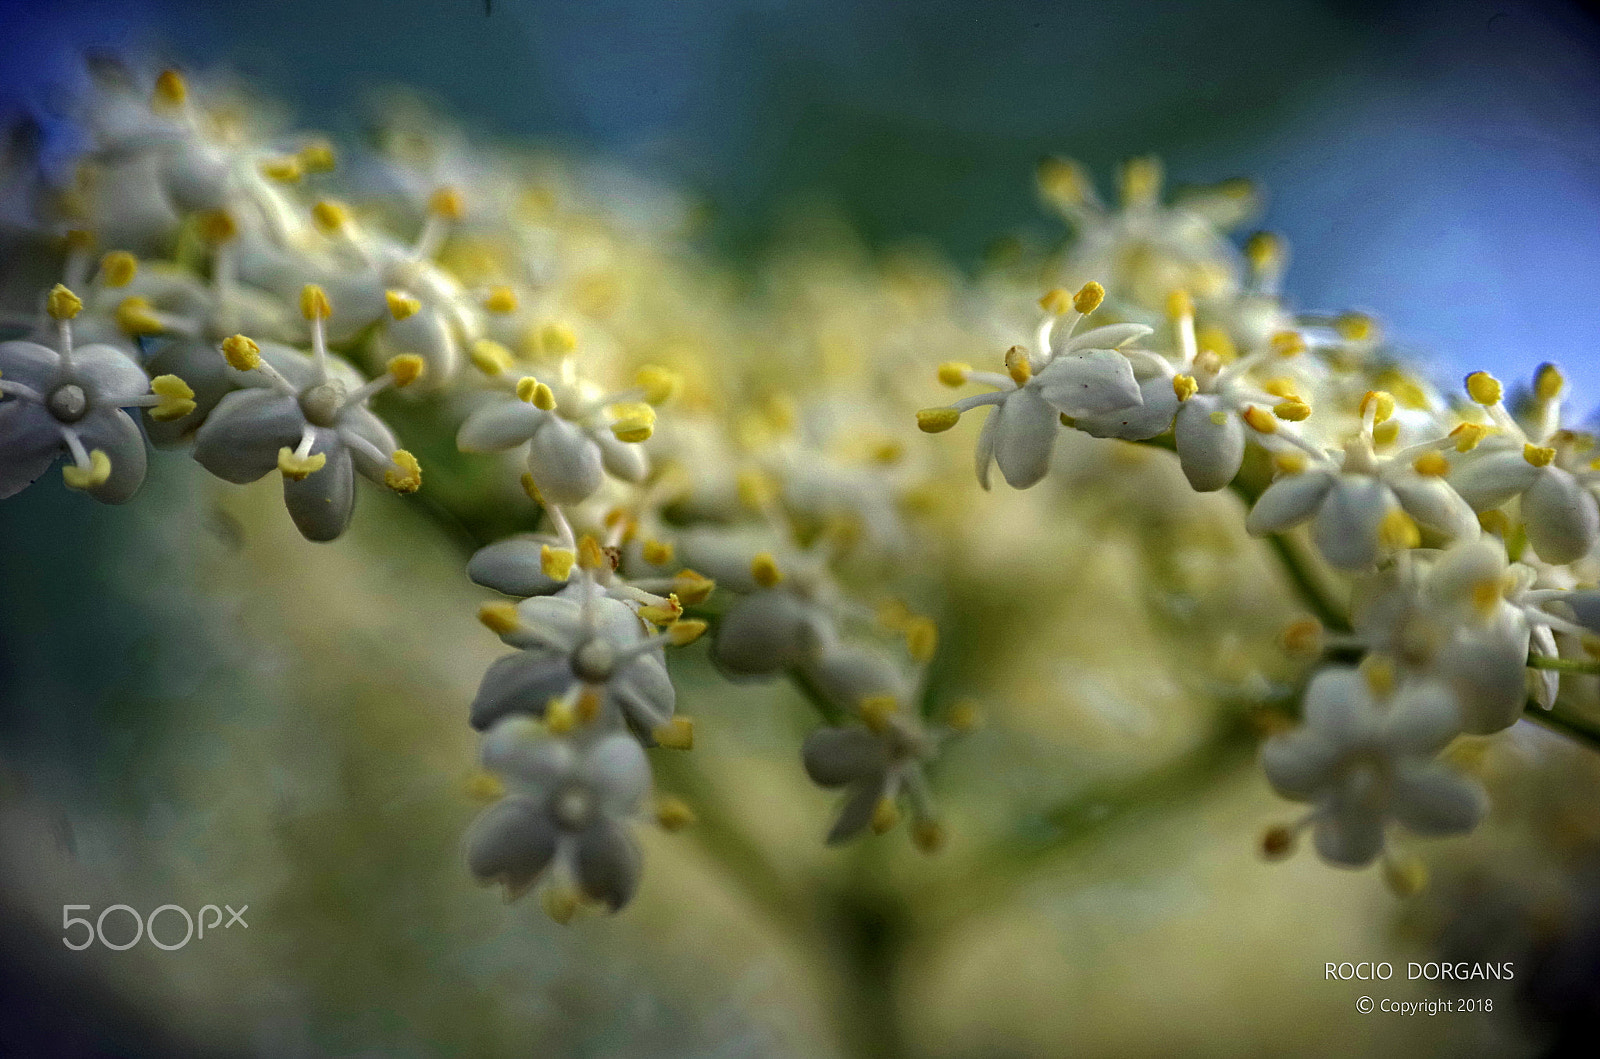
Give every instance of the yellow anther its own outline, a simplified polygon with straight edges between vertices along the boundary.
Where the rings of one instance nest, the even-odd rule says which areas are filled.
[[[894,439],[879,441],[870,449],[870,456],[873,461],[879,464],[890,465],[897,463],[905,457],[905,446],[899,441]]]
[[[571,352],[577,346],[577,337],[573,329],[564,323],[550,322],[542,326],[537,334],[535,343],[539,352],[552,355],[561,355]]]
[[[1273,413],[1277,418],[1287,421],[1296,422],[1303,421],[1311,416],[1312,410],[1310,405],[1299,398],[1291,397],[1280,402],[1274,406]]]
[[[1471,601],[1473,609],[1482,617],[1488,617],[1497,609],[1504,596],[1504,585],[1499,577],[1483,578],[1474,584],[1471,591]]]
[[[66,249],[73,251],[89,251],[97,244],[96,236],[92,231],[82,228],[71,228],[64,234],[63,241]],[[83,215],[88,208],[71,203],[67,203],[73,207],[74,215]]]
[[[502,781],[492,773],[482,770],[474,770],[463,783],[464,792],[471,800],[481,803],[492,803],[505,796],[505,787]]]
[[[936,820],[917,820],[913,827],[913,841],[919,851],[928,855],[936,854],[945,846],[947,838],[947,833],[942,823]]]
[[[420,488],[422,477],[420,465],[415,456],[405,449],[397,449],[391,456],[392,467],[385,470],[384,477],[384,484],[396,493],[407,494],[414,493]]]
[[[887,797],[879,799],[874,808],[871,820],[871,828],[875,834],[883,834],[894,828],[900,819],[900,812],[894,801]]]
[[[1503,387],[1499,380],[1486,371],[1478,371],[1465,376],[1465,387],[1471,399],[1480,405],[1491,406],[1499,403],[1503,396]]]
[[[708,624],[704,621],[696,619],[681,619],[669,626],[666,632],[669,642],[674,646],[682,647],[691,644],[700,638],[708,630]]]
[[[601,710],[602,700],[598,691],[592,686],[585,686],[577,695],[575,712],[579,723],[586,725],[592,724],[599,716]]]
[[[1069,159],[1050,157],[1040,162],[1036,172],[1036,177],[1040,190],[1046,197],[1063,206],[1081,206],[1090,199],[1092,184],[1082,166]]]
[[[175,70],[169,68],[160,72],[155,80],[152,105],[159,109],[174,109],[182,106],[187,98],[187,85],[182,75]]]
[[[1383,546],[1391,550],[1411,549],[1419,546],[1421,542],[1419,529],[1413,518],[1401,508],[1395,507],[1389,510],[1380,522],[1379,529],[1379,539]]]
[[[404,388],[423,376],[426,370],[426,363],[421,356],[414,354],[401,354],[390,359],[387,364],[387,371],[397,388]]]
[[[610,427],[613,434],[619,441],[633,443],[643,442],[652,436],[656,418],[656,412],[650,404],[641,401],[623,403],[612,406],[609,410],[612,415],[617,417]]]
[[[520,304],[516,294],[509,286],[499,285],[491,288],[484,298],[482,307],[488,312],[502,315],[514,313]]]
[[[429,212],[448,220],[459,220],[464,215],[465,205],[463,197],[459,190],[449,186],[443,186],[436,189],[430,196],[428,203]]]
[[[648,539],[643,542],[641,549],[642,559],[651,565],[662,566],[671,562],[674,556],[674,544],[653,539]]]
[[[1280,637],[1280,644],[1286,652],[1305,655],[1320,653],[1322,647],[1324,630],[1322,624],[1314,618],[1295,621],[1285,628]]]
[[[1058,316],[1063,314],[1073,307],[1073,295],[1064,288],[1055,288],[1048,291],[1039,299],[1038,304],[1042,310],[1049,314]]]
[[[213,244],[219,244],[231,241],[238,235],[237,223],[230,212],[224,209],[206,210],[199,215],[199,232],[203,239]]]
[[[1545,401],[1551,401],[1556,399],[1563,390],[1565,383],[1564,377],[1556,365],[1549,363],[1539,365],[1534,377],[1534,393],[1538,400]]]
[[[1382,863],[1383,877],[1386,887],[1397,897],[1404,898],[1413,896],[1426,888],[1429,879],[1428,870],[1422,861],[1414,857],[1385,856]]]
[[[1293,398],[1297,396],[1294,380],[1282,377],[1278,377],[1267,380],[1261,384],[1262,390],[1270,395],[1284,399]]]
[[[1474,450],[1484,437],[1493,432],[1491,428],[1481,424],[1471,423],[1461,423],[1451,431],[1449,436],[1456,439],[1455,447],[1458,452],[1463,453]]]
[[[947,713],[945,722],[948,728],[957,733],[971,732],[983,724],[982,712],[974,700],[964,699],[954,704]]]
[[[525,471],[520,475],[519,482],[525,494],[532,502],[543,506],[545,501],[531,473]]]
[[[1377,654],[1368,654],[1359,665],[1359,670],[1372,695],[1379,700],[1386,700],[1393,694],[1397,680],[1395,668],[1392,662],[1385,656]]]
[[[114,315],[119,328],[129,335],[150,335],[159,333],[166,328],[146,297],[131,296],[122,300],[115,311]]]
[[[551,699],[546,705],[542,719],[546,727],[552,734],[561,735],[571,732],[577,725],[579,720],[575,704],[567,699]]]
[[[422,302],[416,297],[399,290],[385,290],[385,303],[391,317],[397,321],[403,321],[418,312],[422,307]]]
[[[1169,317],[1175,320],[1180,320],[1194,316],[1194,304],[1192,298],[1187,290],[1181,288],[1170,291],[1166,300],[1166,310]]]
[[[193,389],[179,377],[171,374],[162,374],[151,379],[151,392],[161,398],[160,402],[150,410],[151,417],[160,422],[173,421],[191,413],[196,407]]]
[[[697,823],[698,819],[691,807],[681,798],[663,795],[657,797],[655,807],[656,818],[659,825],[668,832],[678,832]]]
[[[1105,291],[1102,285],[1095,281],[1089,281],[1083,285],[1073,297],[1073,308],[1080,313],[1086,315],[1095,311],[1103,302],[1105,295]]]
[[[694,742],[694,726],[691,718],[677,716],[663,724],[655,727],[651,733],[657,745],[668,749],[691,750]]]
[[[927,433],[938,433],[949,430],[957,424],[960,418],[960,413],[957,409],[949,407],[922,409],[917,412],[917,423],[920,430]]]
[[[109,478],[112,467],[109,457],[103,450],[97,448],[89,452],[89,467],[81,467],[75,464],[66,464],[63,468],[63,480],[67,487],[80,490],[85,490],[102,486]]]
[[[1282,860],[1293,853],[1296,843],[1296,835],[1294,830],[1284,825],[1276,825],[1268,828],[1263,834],[1260,843],[1261,854],[1268,860]]]
[[[326,234],[335,234],[343,230],[350,221],[349,210],[341,203],[334,200],[322,200],[315,203],[311,209],[312,218],[317,227]]]
[[[938,644],[938,627],[931,619],[921,616],[915,616],[908,621],[904,630],[908,650],[914,661],[924,663],[930,661],[936,652]]]
[[[261,174],[269,179],[284,183],[296,183],[302,179],[304,172],[300,158],[296,154],[262,161],[259,167]]]
[[[1237,350],[1231,337],[1225,329],[1214,325],[1201,328],[1196,332],[1197,345],[1201,353],[1215,355],[1223,364],[1237,359]]]
[[[1172,386],[1175,395],[1180,402],[1186,401],[1199,392],[1199,383],[1192,375],[1184,374],[1178,374],[1173,377]]]
[[[474,366],[484,374],[492,377],[508,373],[514,369],[515,363],[511,353],[500,343],[488,338],[478,338],[471,343],[468,350],[469,358]]]
[[[736,479],[738,497],[742,505],[751,511],[761,511],[773,505],[778,500],[779,490],[777,485],[767,474],[755,469],[747,469],[739,472]]]
[[[1225,410],[1217,409],[1208,414],[1208,418],[1212,424],[1219,427],[1225,425],[1228,421],[1229,415]]]
[[[545,543],[540,550],[541,571],[545,577],[558,582],[567,580],[575,563],[576,556],[573,550],[564,548],[554,548]]]
[[[243,334],[236,334],[221,342],[221,351],[230,366],[240,371],[250,371],[259,367],[261,362],[261,353],[259,345],[253,340]]]
[[[1450,465],[1447,459],[1437,450],[1430,450],[1417,457],[1413,464],[1414,471],[1420,475],[1431,477],[1442,477],[1448,474],[1450,470]]]
[[[108,287],[117,288],[125,286],[135,278],[138,268],[137,260],[134,255],[126,251],[110,251],[102,257],[99,266],[99,276],[101,283]]]
[[[1339,316],[1335,322],[1335,330],[1345,341],[1363,343],[1376,340],[1378,336],[1377,322],[1371,317],[1361,312],[1349,312]]]
[[[1359,414],[1366,416],[1371,410],[1374,424],[1380,424],[1386,422],[1393,416],[1396,406],[1394,398],[1391,394],[1380,390],[1371,390],[1364,393],[1359,406]]]
[[[887,729],[893,716],[898,711],[899,705],[894,695],[880,694],[863,697],[858,706],[860,716],[864,724],[874,732],[881,733]]]
[[[685,568],[676,574],[674,580],[674,586],[678,599],[687,606],[703,604],[715,588],[715,581],[689,568]]]
[[[750,568],[751,576],[758,586],[765,588],[773,588],[784,580],[784,576],[774,557],[769,552],[761,552],[754,556],[751,561]]]
[[[1019,346],[1013,346],[1005,354],[1004,363],[1010,377],[1017,386],[1024,386],[1032,376],[1032,369],[1026,350]]]
[[[683,382],[682,375],[671,369],[656,365],[646,365],[639,370],[636,376],[636,383],[644,392],[643,400],[650,405],[661,405],[670,400],[682,390]]]
[[[478,619],[484,626],[497,635],[503,636],[512,633],[522,626],[515,604],[503,601],[486,602],[478,609]]]
[[[962,362],[947,362],[940,365],[937,371],[937,379],[942,385],[953,388],[964,385],[972,369],[970,365]]]
[[[58,320],[69,320],[75,318],[84,306],[82,300],[63,284],[57,283],[51,290],[47,298],[47,311],[52,318]]]
[[[578,540],[577,557],[577,565],[582,569],[592,572],[610,568],[610,563],[598,541],[592,535],[586,534]]]
[[[1274,433],[1278,430],[1277,421],[1271,413],[1255,405],[1249,405],[1241,413],[1241,418],[1252,429],[1259,433],[1266,434]]]
[[[1301,473],[1308,467],[1308,458],[1302,453],[1285,451],[1272,454],[1272,465],[1279,474],[1296,474]]]
[[[299,302],[301,313],[306,320],[328,319],[332,312],[331,304],[323,288],[315,284],[307,284],[302,289]]]
[[[875,620],[885,629],[903,633],[908,623],[916,616],[905,603],[898,599],[889,598],[879,603],[875,609]]]
[[[1272,352],[1281,357],[1291,357],[1305,352],[1307,348],[1305,337],[1298,332],[1290,330],[1281,330],[1273,334],[1269,341]]]
[[[1523,450],[1524,459],[1530,464],[1536,467],[1545,467],[1550,465],[1556,457],[1556,449],[1552,447],[1542,447],[1531,444],[1525,444]]]
[[[304,145],[299,151],[297,156],[303,170],[308,173],[322,173],[334,170],[337,165],[337,156],[332,144],[324,139],[315,139]]]
[[[540,897],[542,909],[553,922],[563,926],[568,925],[576,915],[581,905],[580,895],[569,886],[551,886],[541,892]]]
[[[1483,531],[1505,539],[1510,531],[1510,524],[1507,516],[1502,510],[1490,510],[1477,514],[1478,522]]]
[[[658,625],[669,625],[678,621],[682,617],[683,607],[675,594],[670,596],[663,604],[649,604],[640,607],[638,613],[641,618]]]
[[[1280,236],[1266,231],[1259,231],[1250,236],[1245,243],[1244,252],[1252,268],[1259,272],[1271,269],[1280,263],[1284,255],[1284,244]]]
[[[1159,196],[1163,179],[1162,163],[1152,155],[1130,159],[1123,165],[1121,173],[1121,187],[1124,205],[1152,204]]]
[[[277,461],[278,468],[285,478],[296,481],[304,480],[308,476],[321,470],[326,465],[326,453],[312,453],[302,457],[289,447],[282,447],[279,451]]]

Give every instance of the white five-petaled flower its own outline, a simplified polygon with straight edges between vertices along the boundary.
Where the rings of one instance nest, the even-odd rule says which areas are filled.
[[[574,912],[580,896],[615,911],[632,899],[641,875],[642,855],[630,830],[650,788],[651,773],[642,747],[625,733],[613,732],[572,739],[553,736],[527,717],[502,720],[484,736],[482,764],[505,780],[506,795],[477,819],[466,841],[469,868],[480,881],[502,883],[513,899],[549,873],[546,907],[554,919],[565,921]]]
[[[1141,324],[1115,324],[1074,335],[1077,324],[1098,306],[1105,293],[1098,283],[1089,283],[1073,297],[1058,289],[1041,299],[1046,311],[1031,347],[1013,346],[1005,358],[1006,373],[976,372],[956,364],[941,370],[941,381],[957,385],[969,381],[994,387],[993,391],[964,398],[947,407],[924,410],[918,414],[919,426],[928,433],[949,429],[966,411],[989,405],[996,406],[985,421],[977,443],[975,467],[980,485],[989,489],[991,465],[997,464],[1008,484],[1021,490],[1037,484],[1047,473],[1062,414],[1069,417],[1110,412],[1139,405],[1143,399],[1128,358],[1118,349],[1152,331]]]
[[[1272,737],[1263,747],[1262,764],[1270,783],[1281,796],[1314,805],[1298,827],[1312,827],[1317,851],[1330,863],[1351,867],[1368,865],[1384,851],[1386,826],[1392,821],[1419,835],[1442,835],[1468,832],[1482,819],[1486,803],[1482,790],[1434,758],[1461,730],[1454,698],[1443,685],[1424,681],[1391,688],[1392,671],[1379,665],[1363,670],[1332,666],[1315,675],[1305,695],[1305,724],[1289,733]]]

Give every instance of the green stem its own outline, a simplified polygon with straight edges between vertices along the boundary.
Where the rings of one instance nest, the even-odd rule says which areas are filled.
[[[1576,674],[1600,675],[1600,661],[1577,661],[1530,654],[1526,663],[1529,668]]]
[[[1600,752],[1600,728],[1585,719],[1578,717],[1558,702],[1550,711],[1530,702],[1524,710],[1525,717],[1530,721],[1567,736],[1592,750]]]

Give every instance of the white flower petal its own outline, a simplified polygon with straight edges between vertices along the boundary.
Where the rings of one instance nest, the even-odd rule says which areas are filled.
[[[327,458],[323,467],[299,480],[286,476],[283,480],[284,499],[290,514],[298,529],[308,540],[322,542],[333,540],[342,534],[351,521],[355,502],[355,479],[353,463],[349,450],[335,429],[318,428],[310,453],[323,455]]]
[[[280,447],[298,447],[306,423],[295,397],[273,389],[253,388],[224,396],[196,434],[194,458],[213,475],[236,484],[249,483],[276,469]]]
[[[1074,427],[1098,438],[1117,438],[1133,441],[1146,440],[1160,435],[1171,429],[1179,404],[1170,376],[1162,374],[1145,379],[1139,385],[1143,404],[1104,413],[1090,413],[1074,417]]]
[[[1153,333],[1153,329],[1149,326],[1133,323],[1122,323],[1103,326],[1075,334],[1062,343],[1052,343],[1060,347],[1054,350],[1054,356],[1068,355],[1087,350],[1114,350],[1128,343]]]
[[[1213,395],[1197,395],[1182,403],[1177,412],[1174,427],[1175,441],[1181,466],[1192,488],[1202,493],[1225,488],[1239,472],[1245,449],[1244,424]]]
[[[1463,833],[1472,830],[1482,820],[1487,808],[1486,796],[1478,785],[1451,772],[1441,764],[1407,762],[1397,768],[1392,780],[1390,812],[1403,825],[1419,835],[1442,835]]]
[[[476,453],[504,451],[526,442],[549,420],[553,418],[552,414],[523,401],[514,399],[502,399],[492,401],[476,409],[463,423],[457,434],[457,445],[461,452]]]
[[[1342,570],[1360,570],[1373,565],[1380,553],[1380,530],[1383,520],[1396,501],[1390,489],[1377,479],[1366,475],[1343,474],[1338,477],[1321,504],[1313,524],[1313,537],[1319,551],[1330,565]]]
[[[1432,755],[1443,749],[1462,731],[1461,713],[1455,697],[1445,685],[1432,680],[1411,683],[1398,692],[1388,711],[1381,719],[1384,744],[1400,752],[1419,755]]]
[[[1278,477],[1260,496],[1247,517],[1246,527],[1249,533],[1257,536],[1285,531],[1310,519],[1316,512],[1334,483],[1335,477],[1331,472],[1312,470]]]
[[[606,814],[616,816],[629,815],[637,811],[650,787],[651,771],[644,751],[637,741],[625,733],[618,732],[601,737],[578,762],[576,773],[592,786]]]
[[[1415,475],[1409,471],[1387,477],[1386,481],[1402,507],[1421,528],[1433,531],[1448,540],[1474,540],[1481,534],[1480,525],[1473,509],[1444,478]]]
[[[1450,484],[1475,510],[1481,512],[1499,507],[1529,488],[1538,476],[1538,469],[1529,464],[1520,450],[1498,448],[1468,454],[1456,463],[1449,476]]]
[[[1337,744],[1315,732],[1303,728],[1293,732],[1272,737],[1262,746],[1261,765],[1267,778],[1277,793],[1284,797],[1302,801],[1309,800],[1332,779],[1342,752]]]
[[[569,505],[581,503],[596,491],[605,479],[599,447],[580,427],[553,415],[532,437],[529,443],[527,467],[542,494],[552,502]]]
[[[1521,511],[1526,525],[1528,539],[1541,559],[1548,563],[1563,564],[1574,562],[1588,554],[1600,538],[1600,511],[1595,498],[1572,474],[1558,467],[1550,466],[1541,469],[1536,479],[1523,495]]]
[[[994,414],[999,421],[995,437],[995,452],[996,462],[1008,484],[1017,489],[1026,489],[1038,483],[1049,470],[1051,456],[1060,425],[1057,412],[1030,386],[1011,393]]]
[[[1069,416],[1106,413],[1141,404],[1143,398],[1128,358],[1115,351],[1102,349],[1058,356],[1043,368],[1025,389],[1035,389],[1056,410]]]

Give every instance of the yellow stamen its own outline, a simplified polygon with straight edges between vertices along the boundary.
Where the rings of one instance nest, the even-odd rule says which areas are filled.
[[[428,203],[429,211],[447,220],[459,220],[464,215],[465,207],[464,199],[459,190],[448,186],[443,186],[436,189],[430,196]]]
[[[862,722],[873,732],[882,733],[889,727],[891,717],[898,711],[898,703],[894,696],[885,694],[862,697],[858,707]]]
[[[739,472],[736,480],[738,496],[742,505],[753,511],[760,511],[775,503],[779,493],[777,484],[767,475],[757,469],[747,469]]]
[[[464,781],[464,791],[471,800],[482,803],[492,803],[505,796],[505,787],[502,781],[492,773],[482,770],[474,770]]]
[[[687,606],[703,604],[715,588],[715,581],[689,568],[686,568],[678,572],[674,579],[676,594],[680,601]]]
[[[971,732],[982,725],[983,719],[981,711],[972,699],[958,701],[950,709],[946,717],[945,724],[953,731],[959,733]]]
[[[1457,452],[1464,453],[1474,450],[1484,437],[1493,432],[1492,428],[1477,423],[1461,423],[1451,431],[1449,436],[1456,439],[1455,445]]]
[[[1282,238],[1274,233],[1261,231],[1250,236],[1245,243],[1244,252],[1252,268],[1259,272],[1269,270],[1282,261],[1285,248]]]
[[[1499,403],[1503,396],[1503,387],[1499,380],[1485,371],[1478,371],[1465,376],[1465,387],[1471,399],[1480,405],[1491,406]]]
[[[875,834],[883,834],[894,828],[900,819],[900,811],[892,799],[885,797],[879,800],[874,808],[871,820],[871,828]]]
[[[1545,363],[1540,365],[1535,374],[1534,381],[1534,388],[1535,396],[1541,401],[1551,401],[1556,399],[1563,390],[1565,383],[1564,377],[1555,364]]]
[[[1073,305],[1073,295],[1064,288],[1055,288],[1048,291],[1040,298],[1038,303],[1041,309],[1047,313],[1058,316],[1068,311]]]
[[[423,376],[426,369],[426,363],[421,356],[414,354],[401,354],[390,359],[386,367],[397,388],[404,388]]]
[[[221,351],[230,366],[240,371],[251,371],[259,367],[261,362],[260,346],[253,340],[242,334],[236,334],[221,342]]]
[[[917,423],[920,430],[927,433],[938,433],[949,430],[959,422],[960,413],[957,409],[949,407],[921,409],[917,413]]]
[[[677,716],[657,727],[651,733],[657,745],[668,749],[691,750],[694,743],[694,723],[689,717]]]
[[[1339,316],[1335,322],[1335,329],[1342,339],[1349,342],[1365,343],[1376,340],[1378,333],[1376,321],[1371,317],[1361,312],[1348,312]]]
[[[574,704],[566,699],[551,699],[547,704],[542,718],[549,732],[558,735],[569,733],[577,726],[578,720],[577,712]]]
[[[493,377],[508,373],[514,369],[515,363],[511,353],[501,344],[489,338],[480,338],[473,341],[469,347],[469,358],[475,367],[486,375]]]
[[[1105,290],[1099,282],[1089,281],[1083,285],[1073,297],[1073,306],[1079,313],[1087,315],[1096,310],[1103,302],[1105,295]]]
[[[1359,406],[1359,414],[1365,416],[1370,409],[1373,413],[1373,420],[1375,424],[1381,424],[1392,418],[1395,410],[1395,401],[1392,395],[1379,389],[1365,392]]]
[[[1397,677],[1393,663],[1386,657],[1378,654],[1370,654],[1359,664],[1359,670],[1371,693],[1377,700],[1386,700],[1392,695],[1395,689]]]
[[[320,200],[311,207],[312,218],[317,227],[326,234],[333,235],[343,230],[350,220],[349,210],[341,203],[334,200]],[[396,313],[396,318],[402,318]],[[393,307],[391,302],[391,312]]]
[[[751,575],[758,586],[765,588],[773,588],[784,580],[784,576],[771,553],[763,552],[753,556],[750,567]]]
[[[513,313],[517,310],[519,303],[516,293],[509,286],[499,285],[490,289],[483,302],[484,309],[491,313],[503,315]]]
[[[674,370],[656,365],[646,365],[639,370],[636,376],[636,382],[644,391],[644,401],[651,405],[661,405],[670,400],[681,391],[683,383],[682,376]]]
[[[1246,424],[1258,433],[1271,434],[1277,431],[1277,421],[1272,414],[1257,406],[1251,405],[1242,410],[1241,417]]]
[[[86,468],[73,464],[63,465],[63,480],[67,487],[80,490],[92,489],[103,485],[109,478],[112,467],[109,457],[103,450],[97,448],[89,452],[90,465]]]
[[[47,300],[47,312],[55,320],[69,320],[75,318],[84,306],[82,300],[63,284],[57,283],[50,291]]]
[[[547,544],[543,544],[540,551],[541,571],[545,577],[558,582],[567,580],[576,561],[576,555],[571,549],[561,548],[553,548]]]
[[[668,832],[677,832],[697,823],[698,819],[691,807],[682,799],[674,796],[664,795],[656,798],[656,818],[659,825]]]
[[[1185,374],[1180,374],[1173,377],[1172,384],[1175,395],[1180,402],[1186,401],[1199,392],[1199,384],[1193,376]]]
[[[674,646],[681,647],[687,646],[701,637],[708,630],[708,622],[696,619],[683,619],[672,624],[666,631],[669,642]]]
[[[1472,585],[1471,596],[1472,607],[1482,617],[1487,618],[1497,609],[1504,596],[1504,586],[1500,578],[1485,578]]]
[[[259,166],[260,171],[266,178],[283,183],[298,183],[304,174],[300,158],[294,154],[264,161]]]
[[[402,291],[390,289],[385,291],[385,300],[387,308],[392,318],[397,321],[403,321],[418,312],[422,307],[422,302],[417,298]]]
[[[1296,474],[1301,473],[1308,467],[1308,458],[1302,453],[1285,451],[1272,454],[1272,463],[1275,470],[1281,474]]]
[[[237,223],[230,212],[224,209],[207,210],[199,215],[199,232],[203,239],[213,244],[219,244],[231,241],[238,235]]]
[[[1309,618],[1296,621],[1286,627],[1280,637],[1280,643],[1284,650],[1293,654],[1309,655],[1320,653],[1323,639],[1323,626],[1318,620]]]
[[[669,542],[664,542],[654,539],[648,539],[642,543],[641,551],[642,557],[649,565],[660,566],[666,565],[672,561],[674,554],[674,545]]]
[[[1296,844],[1295,832],[1287,826],[1277,825],[1268,828],[1263,834],[1260,843],[1261,854],[1268,860],[1281,860],[1292,854]]]
[[[1379,540],[1387,549],[1396,550],[1416,548],[1420,545],[1420,531],[1413,518],[1401,508],[1395,506],[1387,512],[1379,525]]]
[[[531,473],[523,472],[520,477],[519,482],[526,496],[536,504],[544,506],[544,499]]]
[[[298,153],[298,159],[304,171],[308,173],[322,173],[334,170],[337,165],[337,158],[332,144],[324,139],[315,139],[304,145]]]
[[[652,604],[641,606],[638,613],[641,618],[658,625],[669,625],[678,621],[682,616],[683,608],[677,596],[674,594],[669,596],[666,602],[661,604]]]
[[[601,696],[592,686],[585,686],[580,692],[576,701],[576,715],[579,722],[585,725],[591,724],[599,717],[601,706]]]
[[[942,385],[952,388],[956,388],[964,385],[971,370],[970,365],[960,362],[946,362],[938,367],[937,378]]]
[[[1545,467],[1550,465],[1556,457],[1556,449],[1552,447],[1542,447],[1531,444],[1525,444],[1523,450],[1524,459],[1530,464],[1536,467]]]
[[[478,611],[478,620],[491,631],[500,636],[508,635],[521,627],[520,619],[515,605],[504,601],[496,601],[482,604]]]
[[[893,465],[903,459],[905,454],[905,449],[903,444],[897,440],[886,440],[878,443],[871,449],[870,456],[873,462],[884,465]]]
[[[1448,460],[1438,451],[1428,451],[1419,456],[1413,463],[1413,469],[1420,475],[1431,477],[1443,477],[1448,474],[1450,467]]]
[[[1299,332],[1288,330],[1282,330],[1273,334],[1270,339],[1271,350],[1280,357],[1288,358],[1305,352],[1307,348],[1306,340]]]
[[[161,398],[160,403],[150,410],[151,418],[161,422],[173,421],[191,413],[196,407],[193,389],[179,377],[171,374],[162,374],[151,379],[151,392]]]
[[[925,663],[931,660],[937,650],[938,642],[938,629],[935,623],[929,618],[918,616],[909,620],[905,628],[905,636],[909,653],[916,662]]]
[[[277,467],[286,479],[300,481],[321,470],[326,465],[326,453],[312,453],[302,457],[289,447],[281,447],[278,454]]]
[[[102,257],[99,266],[100,281],[107,287],[118,288],[125,286],[135,278],[138,268],[137,260],[134,255],[126,251],[111,251]]]
[[[405,494],[415,493],[421,486],[422,477],[420,465],[415,456],[405,449],[398,449],[391,455],[391,461],[395,466],[384,471],[384,484],[396,493]]]
[[[929,856],[937,853],[946,845],[947,834],[943,825],[937,820],[918,820],[913,827],[913,841],[919,851]]]
[[[564,886],[552,886],[541,892],[541,904],[546,914],[553,922],[563,926],[568,925],[575,916],[580,906],[580,897],[572,888]]]
[[[1197,346],[1202,353],[1213,355],[1222,363],[1231,362],[1237,358],[1237,350],[1231,337],[1225,329],[1213,325],[1201,328],[1197,332]]]
[[[577,565],[582,569],[592,572],[609,569],[610,563],[597,540],[592,535],[586,534],[578,540],[577,559]]]
[[[114,315],[119,328],[130,335],[150,335],[160,333],[166,327],[156,313],[147,298],[136,296],[130,296],[119,303]]]
[[[1050,157],[1040,162],[1036,172],[1036,178],[1041,192],[1049,199],[1063,206],[1082,206],[1090,198],[1092,183],[1080,164],[1069,159]]]
[[[1032,375],[1031,363],[1025,350],[1020,346],[1013,346],[1005,354],[1004,363],[1010,377],[1017,386],[1023,386],[1028,382]]]
[[[1385,885],[1396,897],[1404,898],[1413,896],[1427,887],[1429,876],[1425,863],[1414,857],[1390,857],[1386,856],[1383,860],[1382,866]]]
[[[635,443],[647,440],[652,436],[656,418],[656,412],[650,404],[643,402],[627,402],[612,406],[609,410],[612,415],[618,417],[611,425],[611,431],[619,441]]]
[[[1168,317],[1176,320],[1180,320],[1194,316],[1194,304],[1192,298],[1187,290],[1180,288],[1169,292],[1166,301],[1166,309]]]
[[[535,343],[539,351],[546,354],[559,355],[571,352],[577,346],[577,336],[571,328],[563,323],[552,322],[546,324],[539,330]]]
[[[1121,187],[1124,205],[1153,203],[1159,197],[1163,176],[1162,166],[1158,158],[1147,156],[1129,159],[1124,165],[1121,172]]]
[[[1273,407],[1273,414],[1283,420],[1295,422],[1303,421],[1311,416],[1312,410],[1309,404],[1297,398],[1290,398],[1282,401]]]
[[[325,320],[330,317],[332,312],[331,305],[323,288],[315,284],[307,284],[302,288],[299,305],[302,315],[308,321],[320,319]]]
[[[152,101],[152,105],[158,109],[174,109],[182,106],[187,98],[187,86],[183,76],[171,68],[162,71],[156,78]]]
[[[1226,424],[1228,420],[1228,413],[1223,410],[1219,409],[1211,412],[1208,417],[1212,424],[1218,426],[1222,426]]]

